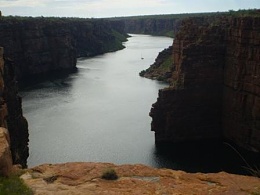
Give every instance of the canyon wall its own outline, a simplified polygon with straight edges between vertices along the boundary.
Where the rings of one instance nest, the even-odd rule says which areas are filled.
[[[124,22],[117,22],[117,24],[104,20],[100,19],[93,20],[89,19],[65,18],[54,18],[8,17],[1,17],[0,22],[0,45],[5,48],[5,55],[13,60],[16,66],[15,71],[16,76],[18,80],[30,77],[30,76],[64,69],[73,70],[76,66],[76,57],[87,57],[121,49],[123,48],[122,41],[125,41],[125,35],[122,30],[124,27]]]
[[[8,133],[10,136],[10,141],[7,139],[10,143],[10,147],[12,154],[12,159],[14,164],[21,164],[24,168],[26,165],[27,159],[29,155],[28,142],[28,125],[26,120],[23,116],[21,104],[21,99],[18,95],[18,91],[17,84],[15,78],[14,65],[12,61],[8,59],[3,59],[3,51],[4,51],[2,47],[0,47],[0,68],[1,72],[0,79],[0,127],[8,129]],[[3,159],[8,159],[7,157]]]
[[[226,32],[226,51],[224,71],[223,105],[222,117],[223,119],[223,136],[226,138],[247,149],[260,152],[260,11],[258,17],[251,17],[235,18],[231,20],[230,27]]]
[[[150,17],[152,18],[140,17],[141,18],[135,17],[137,18],[133,18],[125,19],[125,30],[127,33],[140,34],[160,35],[163,36],[169,36],[173,37],[175,33],[176,33],[180,23],[180,19],[176,18],[162,18]]]
[[[124,22],[125,26],[124,31],[128,33],[137,34],[146,34],[159,36],[163,36],[174,37],[177,32],[179,29],[182,20],[190,17],[209,16],[228,14],[227,12],[209,12],[207,13],[197,13],[175,14],[171,14],[153,15],[133,16],[127,17],[123,17],[109,18],[110,21],[119,21]]]
[[[157,101],[153,106],[150,113],[152,119],[152,130],[155,131],[155,138],[157,144],[169,142],[172,143],[213,139],[226,139],[244,148],[255,151],[260,151],[260,129],[259,125],[260,119],[259,115],[260,113],[259,99],[260,95],[259,86],[260,79],[259,64],[259,43],[260,39],[259,28],[260,17],[258,15],[249,17],[228,17],[224,16],[212,17],[201,17],[191,18],[183,21],[181,29],[175,38],[173,45],[173,56],[172,73],[170,87],[159,91],[159,96]]]

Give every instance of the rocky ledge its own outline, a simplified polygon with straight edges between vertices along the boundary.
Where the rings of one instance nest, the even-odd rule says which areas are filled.
[[[173,56],[172,58],[173,47],[171,46],[159,53],[154,63],[147,69],[140,72],[139,75],[146,78],[162,81],[170,83],[171,81],[172,72]]]
[[[33,190],[36,195],[45,194],[54,194],[58,195],[65,194],[96,194],[125,194],[123,195],[132,194],[198,194],[202,195],[211,194],[260,194],[260,179],[253,177],[229,174],[224,172],[207,174],[199,173],[194,174],[166,169],[157,169],[142,165],[116,165],[108,163],[66,163],[64,164],[45,164],[30,169],[24,174],[21,177],[29,187]],[[102,179],[102,173],[108,169],[114,169],[118,176],[118,180],[108,180]]]

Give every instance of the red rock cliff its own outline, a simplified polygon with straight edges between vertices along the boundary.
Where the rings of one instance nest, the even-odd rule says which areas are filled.
[[[88,19],[64,18],[51,18],[13,17],[2,17],[0,20],[0,45],[5,48],[5,54],[14,61],[16,68],[16,77],[20,80],[29,78],[34,75],[63,70],[65,69],[70,70],[76,68],[76,57],[87,57],[117,50],[124,48],[122,44],[125,35],[122,31],[123,22],[114,23],[99,19],[93,20]]]
[[[222,114],[223,122],[223,133],[224,137],[247,149],[252,150],[260,151],[260,17],[246,17],[242,18],[238,18],[232,19],[230,28],[227,30],[226,39],[226,53],[224,69],[224,77],[223,110]]]
[[[181,142],[199,140],[224,138],[230,140],[238,145],[251,150],[260,151],[260,131],[259,122],[260,106],[259,99],[260,95],[259,84],[260,80],[259,63],[259,43],[260,39],[259,28],[260,19],[258,16],[252,17],[241,17],[233,18],[232,17],[203,17],[187,19],[183,23],[180,32],[177,34],[173,44],[173,66],[172,81],[169,88],[161,90],[157,101],[153,106],[150,114],[153,119],[152,124],[152,130],[155,131],[155,138],[157,143],[174,142]]]

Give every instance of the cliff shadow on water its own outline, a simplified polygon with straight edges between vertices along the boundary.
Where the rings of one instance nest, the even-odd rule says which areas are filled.
[[[256,153],[247,151],[241,148],[234,148],[235,146],[221,140],[208,140],[206,141],[190,142],[174,144],[172,143],[168,143],[156,145],[154,151],[154,156],[156,163],[157,161],[156,167],[165,167],[170,168],[176,170],[181,170],[194,173],[199,172],[205,173],[214,172],[219,172],[223,171],[235,174],[252,175],[252,171],[259,169],[260,156]]]
[[[33,75],[17,82],[19,89],[22,93],[22,91],[31,90],[38,88],[40,88],[43,83],[48,83],[46,82],[53,83],[61,83],[56,85],[62,86],[66,86],[67,88],[69,84],[66,81],[69,77],[73,75],[77,75],[78,71],[78,68],[75,67],[74,69],[68,70],[53,71],[48,73]]]

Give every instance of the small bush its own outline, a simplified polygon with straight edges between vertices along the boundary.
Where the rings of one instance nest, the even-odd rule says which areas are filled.
[[[3,177],[0,177],[0,195],[33,195],[33,193],[31,189],[27,186],[25,184],[22,179],[19,178],[19,176],[12,176],[7,178]]]
[[[104,172],[103,170],[102,179],[110,180],[114,180],[118,179],[118,176],[115,170],[111,168],[106,169]]]

